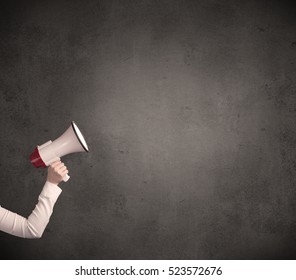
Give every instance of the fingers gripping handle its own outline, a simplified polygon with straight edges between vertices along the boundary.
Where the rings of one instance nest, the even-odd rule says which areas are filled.
[[[66,173],[63,177],[63,181],[66,182],[70,179],[70,176],[67,174]],[[61,160],[60,157],[55,157],[55,158],[51,160],[51,163],[58,160]]]

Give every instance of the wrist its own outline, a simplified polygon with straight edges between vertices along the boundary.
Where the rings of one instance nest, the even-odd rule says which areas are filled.
[[[46,182],[47,182],[53,185],[58,186],[59,182],[58,182],[54,180],[49,179],[47,178]]]

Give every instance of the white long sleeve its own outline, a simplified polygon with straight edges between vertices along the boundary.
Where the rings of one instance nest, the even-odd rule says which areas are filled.
[[[37,206],[36,204],[35,208],[27,219],[0,206],[0,230],[19,237],[26,238],[40,238],[42,235],[48,223],[54,207],[55,203],[62,191],[58,186],[47,181],[44,186],[42,191],[39,196]]]

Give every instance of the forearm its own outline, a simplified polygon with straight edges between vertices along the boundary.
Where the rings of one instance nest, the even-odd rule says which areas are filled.
[[[54,205],[60,194],[62,190],[58,186],[48,182],[46,182],[41,193],[40,193],[37,204],[31,214],[27,219],[4,208],[0,208],[0,230],[8,233],[13,235],[25,238],[40,238],[42,235],[47,225],[52,214]]]

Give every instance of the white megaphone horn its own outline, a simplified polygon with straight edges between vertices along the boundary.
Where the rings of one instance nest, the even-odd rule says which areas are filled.
[[[78,152],[89,152],[88,146],[84,138],[77,125],[72,121],[70,126],[60,137],[53,141],[50,140],[42,145],[36,147],[30,157],[31,162],[36,168],[41,167],[45,168],[55,161],[60,160],[61,157],[67,154]],[[66,174],[63,179],[64,182],[68,181],[70,177]]]

